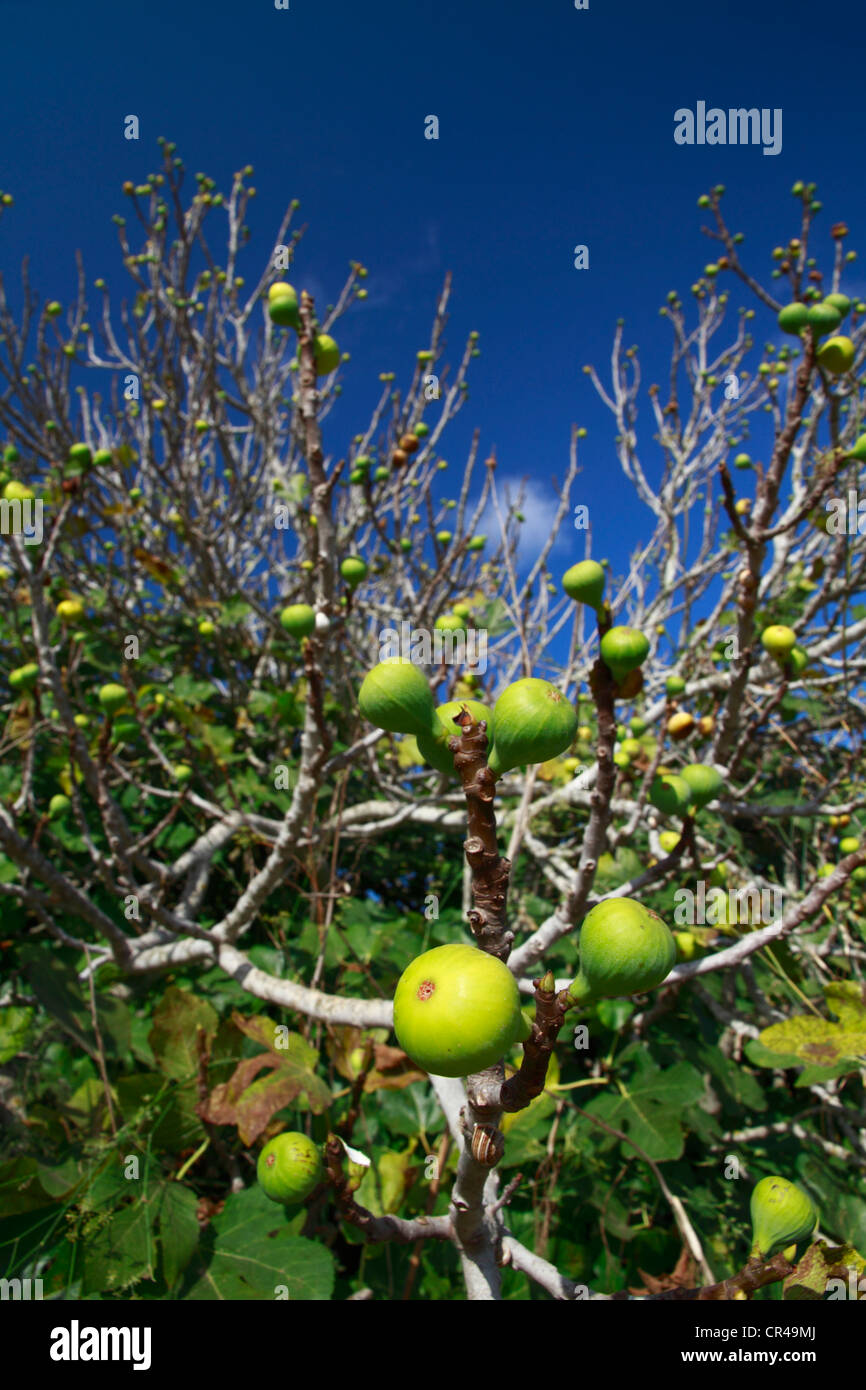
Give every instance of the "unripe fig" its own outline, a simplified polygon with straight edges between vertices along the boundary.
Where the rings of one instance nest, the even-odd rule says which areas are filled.
[[[688,785],[691,790],[693,802],[697,808],[702,808],[718,796],[724,785],[724,780],[720,773],[713,767],[701,764],[694,764],[686,767],[681,770],[680,776]]]
[[[808,310],[808,324],[816,338],[834,331],[840,324],[842,316],[834,305],[823,302],[811,306]]]
[[[811,1235],[817,1223],[818,1215],[808,1195],[799,1187],[782,1177],[769,1175],[758,1182],[751,1195],[751,1214],[753,1243],[751,1253],[754,1258],[769,1260],[775,1254]]]
[[[528,677],[509,685],[499,698],[494,709],[495,738],[488,759],[488,765],[496,778],[516,767],[548,761],[564,752],[573,741],[577,727],[577,716],[570,702],[549,681]]]
[[[91,468],[93,461],[91,451],[87,444],[79,442],[70,446],[68,458],[70,462],[77,464],[83,468]]]
[[[48,812],[50,820],[55,820],[62,819],[67,814],[71,807],[71,802],[68,796],[59,793],[51,797],[49,803]]]
[[[363,581],[367,574],[368,570],[366,563],[360,556],[349,556],[342,561],[340,567],[341,574],[350,588],[354,588]]]
[[[735,467],[742,470],[750,469],[753,465],[750,456],[746,453],[738,453],[735,457],[733,461]]]
[[[129,697],[125,687],[117,683],[108,683],[100,688],[97,698],[101,706],[111,716],[129,705]]]
[[[28,663],[11,671],[8,678],[10,688],[14,690],[22,690],[31,689],[36,683],[39,673],[38,663]]]
[[[795,301],[782,309],[779,313],[777,319],[778,325],[784,332],[795,335],[799,334],[809,323],[809,310],[807,305],[799,301]]]
[[[297,294],[293,286],[285,282],[279,282],[269,286],[268,297],[268,311],[272,322],[283,327],[290,327],[300,330],[301,324]]]
[[[783,665],[796,642],[796,635],[791,628],[780,625],[772,625],[764,630],[761,636],[761,642],[767,652]]]
[[[465,631],[465,619],[453,612],[440,614],[434,624],[434,628],[443,631],[448,631],[461,632]]]
[[[610,628],[601,640],[600,648],[602,660],[608,668],[617,684],[622,684],[626,676],[641,666],[649,653],[650,644],[646,636],[639,630],[623,626]]]
[[[527,1033],[516,980],[508,967],[495,957],[469,944],[454,944],[435,948],[414,959],[401,976],[394,997],[394,1030],[401,1047],[416,1064],[434,1075],[462,1077],[478,1072],[500,1060]]]
[[[193,769],[188,764],[180,763],[172,766],[172,773],[175,779],[180,785],[184,785],[192,779],[193,775]]]
[[[819,365],[832,375],[841,375],[850,371],[854,361],[855,353],[855,346],[851,339],[846,336],[834,336],[825,343],[817,354],[817,361]]]
[[[679,711],[668,720],[667,727],[668,733],[673,740],[680,741],[688,737],[694,727],[695,722],[693,717],[689,712]]]
[[[329,334],[319,334],[314,341],[314,356],[316,373],[320,376],[331,374],[340,364],[340,350],[335,340]]]
[[[673,967],[676,959],[676,947],[672,934],[659,916],[634,899],[621,898],[604,900],[593,908],[583,922],[579,942],[579,973],[567,992],[576,1003],[584,1003],[595,999],[619,997],[645,992],[661,983]]]
[[[693,801],[693,796],[690,786],[682,777],[672,773],[654,779],[649,795],[650,802],[657,809],[668,815],[687,815]]]
[[[848,314],[851,308],[851,300],[844,294],[837,292],[827,294],[824,298],[824,303],[829,304],[838,310],[842,318]]]
[[[795,645],[790,651],[788,659],[788,664],[793,674],[799,676],[805,670],[809,663],[809,657],[807,652],[800,647]]]
[[[299,1204],[306,1199],[323,1178],[323,1166],[318,1147],[301,1132],[283,1132],[267,1143],[260,1152],[257,1163],[257,1178],[265,1194],[274,1201],[287,1206]]]
[[[674,938],[677,950],[678,959],[685,961],[691,960],[695,955],[698,944],[696,938],[689,932],[684,931],[675,933]]]
[[[624,753],[629,760],[639,757],[644,750],[639,740],[634,738],[625,738],[620,745],[622,753]]]
[[[669,831],[662,831],[659,835],[659,842],[662,849],[665,853],[669,853],[673,851],[680,842],[681,837],[677,832]]]
[[[448,738],[460,736],[461,728],[454,721],[454,717],[466,705],[476,722],[487,721],[488,748],[492,744],[494,721],[493,712],[482,703],[471,699],[451,701],[436,707],[436,715],[441,728],[435,739],[432,735],[418,735],[416,739],[419,751],[426,762],[440,772],[451,774],[455,772],[453,755],[448,746]]]
[[[597,610],[602,603],[606,579],[605,571],[596,561],[588,560],[574,565],[566,571],[562,578],[562,586],[567,595],[576,602],[580,602]]]
[[[370,723],[389,732],[413,734],[417,737],[429,735],[435,739],[440,731],[433,700],[427,681],[419,668],[409,661],[400,657],[377,664],[365,677],[359,692],[359,706],[363,715]]]
[[[316,617],[314,609],[308,604],[294,604],[286,606],[281,612],[279,618],[280,624],[288,633],[296,638],[304,638],[314,631],[316,623]]]
[[[85,611],[85,607],[80,599],[64,599],[57,605],[56,612],[63,622],[68,623],[77,623],[84,617]]]
[[[848,836],[840,840],[839,845],[839,850],[841,854],[846,855],[856,852],[860,847],[858,838]]]

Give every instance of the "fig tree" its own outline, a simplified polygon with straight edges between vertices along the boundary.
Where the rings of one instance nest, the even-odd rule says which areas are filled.
[[[517,766],[546,762],[564,752],[573,741],[577,728],[577,716],[570,702],[548,681],[528,676],[509,685],[498,699],[494,708],[494,742],[488,758],[488,765],[496,778]]]
[[[579,941],[579,970],[567,993],[579,1005],[600,998],[622,997],[644,992],[660,984],[672,969],[676,959],[676,947],[672,934],[659,916],[634,899],[605,899],[593,908],[582,923]]]
[[[750,1203],[753,1241],[751,1253],[754,1258],[769,1260],[773,1255],[810,1236],[817,1225],[818,1215],[808,1195],[799,1187],[780,1176],[769,1176],[760,1180],[753,1190]]]
[[[275,1202],[288,1206],[301,1204],[322,1180],[324,1171],[320,1153],[316,1145],[302,1132],[283,1132],[267,1143],[260,1152],[257,1163],[257,1178],[265,1194]]]
[[[606,579],[605,571],[596,561],[586,560],[574,565],[566,571],[562,578],[562,586],[567,595],[575,601],[582,603],[597,610],[602,603]]]
[[[503,1057],[526,1033],[517,983],[510,970],[497,958],[469,944],[453,944],[434,948],[413,960],[399,979],[394,998],[394,1030],[400,1045],[414,1063],[426,1071],[438,1076],[465,1077],[491,1066]]]
[[[409,660],[395,658],[376,665],[365,677],[359,692],[359,706],[364,717],[372,724],[389,732],[413,734],[417,737],[430,734],[435,740],[441,730],[429,686],[421,670]]]

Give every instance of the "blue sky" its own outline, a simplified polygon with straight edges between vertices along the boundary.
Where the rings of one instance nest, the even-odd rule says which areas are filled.
[[[800,0],[705,7],[674,0],[658,5],[591,0],[588,11],[575,11],[573,0],[369,1],[363,5],[296,0],[280,12],[267,0],[212,0],[207,6],[152,0],[145,6],[5,0],[2,11],[3,80],[0,84],[1,184],[17,201],[0,228],[0,265],[12,290],[25,253],[39,293],[68,302],[75,284],[75,250],[82,250],[89,286],[100,273],[126,293],[111,213],[126,210],[119,186],[159,167],[158,135],[176,141],[190,175],[203,169],[227,189],[234,168],[255,166],[248,275],[251,280],[270,251],[282,210],[296,196],[308,229],[292,279],[334,300],[354,257],[369,267],[369,297],[339,324],[340,346],[352,354],[341,403],[329,421],[328,444],[340,453],[365,422],[386,368],[408,381],[446,270],[454,272],[448,356],[457,359],[469,329],[480,331],[483,354],[473,365],[470,397],[442,452],[460,464],[473,428],[481,429],[482,457],[495,445],[502,479],[532,476],[534,489],[527,530],[546,535],[548,478],[565,473],[572,422],[588,427],[576,500],[590,504],[596,556],[609,555],[616,571],[646,527],[645,512],[626,490],[613,452],[613,423],[580,367],[590,361],[605,373],[617,316],[626,317],[626,342],[640,345],[645,383],[660,378],[668,360],[669,330],[657,312],[669,288],[684,294],[712,253],[700,229],[696,195],[722,181],[730,225],[745,232],[744,260],[768,287],[771,248],[798,231],[798,206],[788,192],[795,178],[816,181],[823,205],[814,252],[829,271],[832,221],[847,220],[855,249],[866,218],[863,180],[862,5],[840,3],[825,12]],[[766,157],[758,146],[678,146],[674,141],[674,111],[702,100],[720,107],[783,108],[783,151]],[[658,457],[646,401],[638,424],[643,460],[652,477]],[[140,142],[123,140],[123,117],[133,111],[141,120]],[[757,343],[773,335],[772,317],[763,309],[755,326]],[[573,269],[573,246],[589,245],[590,270]],[[440,140],[424,140],[424,117],[439,116]],[[845,286],[863,293],[860,264]],[[560,550],[563,566],[581,554]]]

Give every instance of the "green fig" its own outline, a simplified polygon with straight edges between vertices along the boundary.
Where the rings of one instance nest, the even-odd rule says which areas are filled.
[[[428,682],[418,667],[407,659],[395,658],[378,664],[366,675],[359,691],[359,706],[364,717],[373,725],[389,732],[413,734],[417,737],[428,735],[435,739],[441,730]]]
[[[69,450],[69,461],[78,465],[83,468],[88,468],[92,466],[93,460],[91,451],[85,443],[74,443]]]
[[[23,666],[10,671],[8,678],[10,688],[14,690],[23,690],[30,689],[35,685],[39,675],[39,667],[37,663],[28,663]]]
[[[316,617],[314,609],[306,604],[295,604],[286,606],[280,613],[279,620],[282,627],[291,635],[297,638],[306,637],[314,631],[316,623]]]
[[[117,683],[108,683],[100,688],[98,692],[98,701],[107,714],[111,715],[115,714],[120,710],[129,706],[129,696],[125,687]]]
[[[413,960],[401,976],[394,997],[393,1027],[400,1045],[414,1063],[436,1076],[465,1077],[491,1066],[511,1051],[514,1044],[526,1037],[526,1023],[521,1013],[519,991],[514,975],[502,961],[472,945],[459,943],[434,948]]]
[[[851,308],[851,301],[848,296],[838,292],[834,292],[824,296],[824,303],[829,304],[838,310],[842,318],[846,317]]]
[[[782,309],[779,313],[777,319],[778,324],[782,331],[794,335],[799,334],[809,323],[809,307],[800,301],[795,301]]]
[[[51,797],[49,802],[48,815],[51,820],[58,820],[64,818],[71,808],[71,801],[66,795],[59,793]]]
[[[634,899],[612,897],[597,904],[584,919],[579,938],[579,972],[567,992],[574,1002],[580,1004],[601,998],[624,997],[652,989],[663,981],[673,967],[676,959],[676,945],[671,933],[661,918]]]
[[[434,628],[443,631],[464,632],[466,625],[465,619],[454,612],[441,614],[435,621]]]
[[[655,777],[649,794],[650,803],[657,809],[668,815],[687,815],[694,799],[690,785],[681,775],[667,774]]]
[[[319,1148],[301,1132],[283,1132],[267,1143],[260,1152],[257,1163],[257,1178],[265,1194],[275,1202],[288,1206],[301,1204],[322,1180],[324,1172]]]
[[[681,676],[673,675],[666,679],[666,694],[670,697],[675,697],[683,693],[686,688],[686,682]]]
[[[788,663],[794,675],[799,676],[805,670],[809,663],[810,658],[807,652],[796,644],[791,650],[788,657]]]
[[[751,458],[747,453],[738,453],[734,458],[733,463],[736,468],[742,470],[750,469],[753,466]]]
[[[362,582],[369,571],[364,560],[357,556],[348,556],[341,562],[340,571],[348,586],[353,589]]]
[[[580,602],[597,610],[602,603],[606,579],[605,571],[596,561],[586,560],[574,565],[566,571],[562,578],[562,586],[567,595],[576,602]]]
[[[314,344],[314,355],[316,372],[319,376],[328,375],[338,367],[340,362],[340,351],[338,345],[330,335],[321,334],[316,337]]]
[[[823,302],[811,306],[808,310],[808,324],[816,338],[832,332],[839,326],[842,317],[839,311],[834,305]]]
[[[617,684],[621,684],[627,676],[641,666],[649,653],[650,645],[648,638],[641,631],[625,626],[611,628],[602,638],[600,646],[602,660],[608,668]]]
[[[724,787],[724,780],[720,773],[713,767],[701,764],[695,764],[684,767],[679,775],[689,786],[695,806],[700,809],[716,798]]]
[[[268,293],[268,311],[272,322],[281,327],[291,327],[300,331],[301,325],[299,311],[298,296],[293,286],[284,282],[279,282],[270,286]]]
[[[842,375],[850,371],[853,365],[855,356],[855,346],[852,340],[846,336],[833,336],[826,341],[817,354],[817,362],[825,370],[833,375]]]
[[[753,1190],[751,1198],[751,1214],[753,1243],[751,1253],[754,1258],[769,1260],[775,1254],[809,1237],[817,1226],[818,1214],[807,1194],[799,1187],[780,1176],[769,1176],[760,1180]]]
[[[766,651],[782,664],[786,663],[790,653],[796,642],[796,634],[791,628],[781,625],[771,625],[762,632],[761,641]]]
[[[454,722],[454,717],[466,705],[476,722],[486,721],[487,729],[488,749],[493,743],[494,713],[481,702],[469,699],[451,701],[438,706],[435,711],[441,728],[440,732],[435,738],[428,734],[418,735],[416,739],[419,751],[426,762],[437,770],[446,774],[454,774],[455,770],[452,751],[448,747],[448,738],[460,736],[460,726]]]
[[[546,680],[530,677],[516,681],[505,689],[494,707],[494,742],[488,758],[488,765],[496,778],[516,767],[548,761],[565,751],[574,739],[577,728],[577,717],[574,709],[565,696]]]

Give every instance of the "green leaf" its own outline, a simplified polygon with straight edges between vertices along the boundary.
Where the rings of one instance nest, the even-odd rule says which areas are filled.
[[[622,1077],[620,1094],[611,1092],[595,1098],[584,1107],[588,1114],[594,1115],[628,1135],[653,1160],[676,1159],[683,1153],[684,1139],[680,1113],[685,1107],[698,1101],[703,1096],[704,1086],[700,1075],[689,1063],[681,1062],[663,1071],[644,1053],[636,1053],[634,1071],[628,1079]]]
[[[0,1065],[5,1064],[23,1050],[30,1035],[35,1012],[33,1008],[13,1006],[0,1008]]]
[[[200,1229],[196,1214],[198,1202],[194,1192],[179,1183],[163,1183],[160,1188],[156,1204],[156,1218],[161,1246],[163,1275],[167,1286],[171,1288],[176,1284],[195,1253],[199,1241]]]
[[[194,1281],[184,1297],[194,1301],[243,1301],[286,1298],[292,1301],[328,1301],[332,1296],[335,1274],[333,1258],[329,1250],[317,1242],[285,1234],[288,1215],[265,1196],[256,1183],[251,1188],[229,1196],[222,1213],[212,1221],[197,1258],[193,1260],[190,1271]]]

